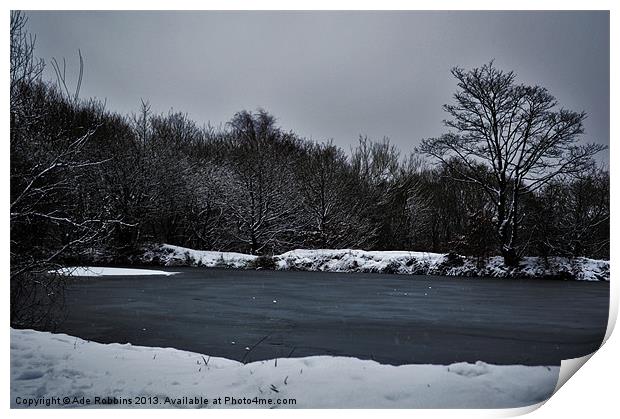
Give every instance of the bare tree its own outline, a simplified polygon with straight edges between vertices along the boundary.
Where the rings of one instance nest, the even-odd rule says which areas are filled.
[[[306,147],[304,156],[300,160],[297,166],[297,183],[301,195],[303,211],[307,216],[303,227],[307,234],[306,245],[326,248],[359,247],[365,245],[372,236],[373,230],[367,227],[366,222],[363,218],[364,202],[356,193],[357,180],[352,171],[344,151],[329,142],[324,144],[311,143]]]
[[[407,228],[401,224],[406,208],[413,208],[408,201],[414,183],[409,175],[404,173],[403,169],[411,169],[414,160],[401,161],[400,151],[390,141],[386,136],[379,141],[374,141],[366,136],[360,136],[357,147],[351,149],[351,167],[357,181],[356,190],[359,197],[363,200],[365,209],[363,219],[365,223],[361,228],[365,230],[369,239],[367,243],[381,250],[390,249],[403,244],[399,239],[395,245],[394,235],[396,228],[402,232]]]
[[[496,209],[496,226],[502,253],[506,264],[515,266],[518,262],[517,246],[519,226],[522,220],[519,208],[519,199],[523,193],[535,191],[559,175],[572,175],[580,173],[588,168],[594,155],[605,148],[602,144],[579,144],[586,114],[559,108],[556,100],[544,87],[516,84],[514,73],[501,71],[492,63],[467,71],[461,68],[453,68],[452,73],[457,80],[459,89],[454,96],[455,103],[443,107],[451,118],[443,122],[451,131],[438,138],[427,139],[422,142],[421,151],[436,158],[452,170],[455,179],[480,185]],[[478,167],[480,163],[491,169],[492,177],[488,179]]]
[[[299,199],[295,198],[296,190],[293,183],[292,168],[294,154],[298,150],[296,137],[284,132],[275,125],[275,118],[263,110],[254,113],[244,111],[237,113],[229,123],[231,129],[227,162],[221,176],[221,180],[226,182],[226,187],[222,188],[221,203],[232,221],[231,232],[236,239],[240,243],[253,254],[259,254],[279,249],[290,243],[296,229],[295,221],[298,214]]]
[[[351,150],[351,160],[353,169],[358,175],[361,180],[374,186],[384,185],[395,178],[400,168],[399,162],[400,154],[396,147],[390,143],[389,138],[385,137],[380,141],[374,141],[367,137],[359,135],[358,146]]]
[[[26,28],[28,17],[21,11],[11,11],[10,18],[10,102],[12,113],[15,112],[20,105],[18,101],[22,97],[18,90],[25,85],[29,85],[34,82],[39,80],[44,68],[44,64],[43,60],[35,56],[34,52],[36,37],[29,33]]]
[[[526,196],[527,201],[525,209],[530,215],[527,220],[528,240],[533,248],[543,255],[587,256],[597,258],[609,258],[609,172],[599,168],[594,168],[577,177],[571,178],[559,177],[531,196]]]
[[[102,161],[92,159],[84,152],[104,116],[103,106],[95,101],[80,102],[73,96],[69,102],[57,88],[42,81],[40,77],[44,63],[34,56],[34,38],[26,30],[26,17],[20,12],[11,12],[11,101],[11,121],[10,140],[11,162],[10,172],[11,296],[11,323],[20,326],[39,325],[50,321],[51,309],[62,300],[62,280],[48,271],[63,262],[63,257],[82,251],[105,233],[109,224],[113,222],[102,205],[94,205],[91,171]]]

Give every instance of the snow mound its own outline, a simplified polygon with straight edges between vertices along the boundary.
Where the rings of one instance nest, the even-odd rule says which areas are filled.
[[[489,373],[491,370],[489,365],[481,361],[477,361],[475,364],[471,364],[463,362],[453,364],[447,367],[447,370],[452,373],[466,377],[477,377]]]
[[[195,266],[210,267],[233,268],[246,268],[249,262],[255,260],[256,256],[241,253],[212,251],[196,250],[172,245],[164,244],[160,246],[146,251],[143,256],[141,262],[148,263],[160,264],[164,266]]]
[[[502,257],[491,257],[483,261],[474,258],[451,254],[404,251],[368,251],[352,249],[296,249],[273,257],[275,269],[309,271],[379,273],[413,275],[429,275],[471,277],[568,279],[595,281],[608,281],[610,274],[610,262],[579,257],[574,258],[558,257],[541,258],[537,257],[523,257],[518,267],[508,267],[504,265]],[[146,250],[140,262],[170,266],[191,266],[237,268],[250,268],[254,267],[257,256],[233,252],[203,251],[165,244]]]
[[[284,253],[276,257],[278,269],[336,272],[392,273],[397,274],[424,274],[442,258],[442,254],[435,253],[396,251],[369,251],[348,249],[330,250],[326,249],[312,250],[305,250],[299,249]]]
[[[168,272],[159,270],[137,269],[104,267],[66,267],[51,272],[56,273],[66,276],[89,277],[112,276],[130,276],[157,275],[171,276],[179,272]]]
[[[321,271],[330,272],[354,272],[427,275],[470,277],[521,278],[543,278],[589,280],[594,281],[609,280],[609,261],[582,258],[550,257],[546,259],[535,257],[524,257],[517,268],[505,267],[502,257],[493,257],[481,262],[474,258],[451,254],[397,251],[369,251],[344,249],[342,250],[294,250],[275,257],[278,269],[287,270]]]
[[[461,363],[449,365],[414,365],[392,366],[354,358],[322,356],[254,362],[248,364],[170,348],[141,347],[128,344],[101,344],[62,334],[11,329],[11,407],[85,407],[79,400],[83,397],[93,401],[96,396],[112,402],[92,407],[246,407],[347,408],[502,408],[527,406],[544,401],[551,396],[559,377],[559,367],[499,366],[479,362],[475,364]],[[255,399],[295,399],[295,403],[273,405],[237,404],[212,404],[218,398]],[[157,397],[158,404],[135,405],[135,397]],[[49,397],[58,398],[60,404],[46,406],[44,402],[35,403]],[[132,404],[117,405],[113,401],[131,399]],[[63,397],[70,397],[69,403],[62,402]]]
[[[610,273],[610,262],[603,260],[595,260],[582,257],[571,258],[563,257],[550,257],[546,259],[535,257],[523,257],[517,268],[510,268],[505,266],[501,257],[492,257],[487,262],[479,271],[481,276],[498,277],[548,278],[557,279],[571,279],[591,281],[609,281]]]

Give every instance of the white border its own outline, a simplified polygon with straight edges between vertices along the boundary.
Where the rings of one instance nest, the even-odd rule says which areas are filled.
[[[160,10],[202,9],[225,10],[253,10],[257,9],[274,10],[334,10],[351,9],[374,10],[599,10],[611,10],[611,121],[618,115],[618,90],[617,75],[619,71],[618,62],[618,2],[597,0],[582,1],[524,0],[517,2],[477,1],[461,1],[455,0],[414,2],[402,0],[369,1],[365,0],[352,1],[302,0],[293,2],[281,0],[264,1],[240,0],[218,1],[178,0],[173,2],[158,0],[143,2],[125,0],[91,1],[87,3],[78,1],[59,1],[25,0],[5,2],[5,12],[3,19],[4,35],[8,34],[8,10],[13,9],[33,10],[38,9],[81,10],[137,10],[146,8]],[[613,357],[620,344],[615,333],[606,343],[571,380],[541,408],[532,413],[532,417],[541,418],[557,417],[582,418],[586,416],[601,418],[614,416],[618,412],[616,400],[616,378],[619,374],[618,360]],[[532,408],[487,411],[489,410],[366,410],[346,411],[342,410],[268,411],[221,410],[209,412],[190,410],[181,413],[192,417],[217,416],[288,417],[292,415],[309,418],[317,415],[340,416],[344,415],[365,418],[384,416],[408,418],[412,415],[427,417],[504,417],[528,413]],[[4,173],[2,177],[3,208],[9,208],[9,145],[8,136],[9,126],[8,83],[4,83],[2,88],[4,93],[2,120],[5,152],[1,156]],[[1,225],[3,241],[0,253],[5,275],[4,282],[4,309],[2,313],[2,324],[9,325],[9,311],[8,273],[9,269],[9,223],[7,216]],[[3,411],[9,411],[9,331],[7,327],[3,335],[2,352],[4,371],[0,394],[0,401]],[[53,418],[80,417],[86,412],[71,410],[48,410],[44,411],[14,410],[9,412],[14,417],[32,417],[36,415]],[[611,144],[610,149],[611,191],[612,197],[619,196],[614,167],[619,160],[615,145]],[[618,286],[616,280],[611,280],[611,302],[609,335],[618,313]],[[154,410],[125,410],[118,413],[141,417],[166,417],[177,412]],[[87,414],[99,418],[108,417],[111,412],[104,410],[90,410]],[[611,236],[615,237],[620,231],[616,216],[611,218]],[[618,124],[611,122],[610,138],[618,138]],[[612,241],[611,252],[613,261],[617,259],[617,247]],[[1,45],[3,57],[8,57],[8,41]],[[8,81],[8,65],[6,60],[3,69],[3,79]],[[618,202],[611,200],[612,215],[617,212]],[[615,278],[616,265],[612,264],[612,278]]]
[[[201,0],[177,0],[173,2],[162,0],[152,0],[148,2],[144,2],[133,0],[110,0],[106,1],[96,0],[87,3],[75,0],[57,0],[51,5],[49,1],[41,0],[8,0],[7,9],[40,10],[191,10],[614,10],[614,0],[591,0],[587,1],[569,0],[523,0],[516,2],[485,0],[464,1],[460,0],[413,1],[401,0],[384,0],[380,1],[364,0],[297,0],[293,1],[281,0]]]

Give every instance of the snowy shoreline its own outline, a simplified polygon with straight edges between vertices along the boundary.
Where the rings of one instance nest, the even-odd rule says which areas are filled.
[[[521,278],[566,279],[592,281],[610,281],[610,261],[584,258],[550,257],[545,260],[537,257],[524,257],[517,269],[504,266],[502,257],[491,257],[480,265],[475,258],[435,253],[399,251],[369,251],[346,249],[304,250],[298,249],[268,258],[268,262],[272,264],[271,269],[311,271],[380,273],[410,275],[431,275],[467,277]],[[152,265],[167,266],[194,266],[244,269],[263,268],[261,258],[251,255],[241,253],[197,250],[164,244],[146,250],[138,262]]]
[[[64,276],[87,277],[118,276],[126,276],[130,275],[135,276],[150,276],[154,275],[161,276],[169,276],[177,274],[179,272],[173,272],[157,270],[124,268],[87,266],[78,266],[76,267],[67,267],[49,271],[49,273],[56,273]]]
[[[144,347],[127,344],[102,344],[63,334],[11,329],[11,408],[103,407],[153,407],[302,408],[503,408],[527,406],[545,401],[553,394],[559,375],[559,366],[490,365],[480,361],[474,364],[461,362],[449,365],[385,365],[372,361],[346,357],[318,356],[261,361],[244,364],[236,361],[169,348]],[[273,404],[231,403],[231,399],[272,400]],[[219,396],[223,402],[227,396],[230,403],[213,403]]]

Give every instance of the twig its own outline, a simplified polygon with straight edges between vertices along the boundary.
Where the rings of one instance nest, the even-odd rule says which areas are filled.
[[[247,357],[256,347],[270,336],[271,336],[272,333],[268,334],[263,337],[257,342],[252,346],[251,346],[249,350],[247,350],[243,357],[242,356],[241,362],[245,364],[245,361]]]

